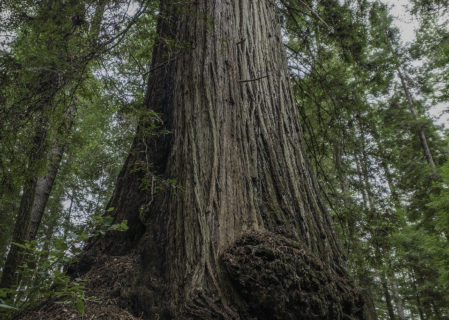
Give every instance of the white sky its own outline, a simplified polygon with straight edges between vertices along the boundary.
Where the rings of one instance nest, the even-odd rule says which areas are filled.
[[[409,43],[415,39],[415,30],[418,26],[418,22],[409,14],[409,10],[406,9],[411,3],[407,0],[382,0],[383,3],[387,4],[390,8],[390,12],[394,19],[394,25],[400,29],[402,41]]]

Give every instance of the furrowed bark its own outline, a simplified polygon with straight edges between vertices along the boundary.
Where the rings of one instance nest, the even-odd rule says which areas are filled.
[[[148,319],[232,319],[263,318],[262,309],[272,319],[294,319],[298,318],[339,319],[352,316],[364,319],[362,298],[349,280],[343,268],[344,257],[329,218],[320,199],[316,182],[304,153],[304,145],[281,38],[279,17],[273,2],[266,0],[218,0],[178,1],[164,0],[161,4],[157,43],[155,47],[145,103],[146,107],[160,114],[162,125],[156,120],[143,117],[130,154],[118,179],[116,190],[109,204],[116,222],[128,219],[129,230],[125,233],[111,233],[106,238],[92,240],[86,253],[70,271],[74,274],[81,274],[96,268],[96,261],[105,256],[132,254],[136,264],[124,277],[123,284],[114,294],[120,297],[120,305]],[[275,276],[270,283],[270,274]]]

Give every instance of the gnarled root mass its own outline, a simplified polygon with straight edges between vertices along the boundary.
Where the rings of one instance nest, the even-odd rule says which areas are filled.
[[[331,320],[344,319],[366,319],[366,306],[361,295],[355,288],[345,270],[337,270],[325,265],[298,242],[279,235],[266,233],[248,235],[237,241],[234,247],[227,251],[222,258],[223,265],[234,288],[240,300],[240,314],[243,319],[327,319]]]
[[[326,265],[299,242],[278,234],[268,233],[254,233],[243,237],[222,255],[221,262],[223,291],[227,294],[228,307],[232,309],[232,313],[226,312],[222,304],[223,300],[201,292],[194,301],[186,301],[177,314],[179,319],[258,319],[262,320],[317,319],[323,320],[354,319],[370,319],[369,312],[362,296],[348,276],[345,270]],[[99,259],[83,277],[88,283],[87,295],[97,297],[97,301],[87,303],[85,317],[76,313],[75,307],[63,306],[47,302],[40,307],[21,316],[20,320],[37,319],[127,319],[131,320],[144,319],[168,319],[172,317],[159,313],[144,313],[136,314],[139,309],[147,309],[138,306],[139,302],[145,304],[145,297],[132,296],[133,301],[129,301],[131,296],[123,294],[132,282],[133,273],[138,270],[142,271],[136,261],[129,256],[114,257],[108,256]]]

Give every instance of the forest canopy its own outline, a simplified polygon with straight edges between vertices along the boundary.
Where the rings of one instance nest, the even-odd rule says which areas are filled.
[[[61,319],[111,312],[119,319],[294,319],[300,314],[306,319],[402,319],[436,320],[449,318],[449,132],[444,121],[449,110],[449,3],[444,0],[410,1],[404,11],[416,23],[412,42],[404,42],[390,6],[379,0],[261,0],[199,1],[182,0],[2,0],[0,10],[0,318],[32,319],[36,309],[51,318],[50,300],[66,307]],[[290,268],[310,268],[319,280],[298,284],[312,299],[279,279],[279,295],[286,294],[286,302],[259,292],[266,283],[244,265],[249,262],[280,277],[272,261],[279,259]],[[108,303],[96,285],[97,274],[106,277],[116,292]],[[139,270],[139,276],[122,276],[127,269]],[[223,286],[228,278],[241,277],[246,271],[249,275]],[[251,250],[251,260],[240,255]],[[121,274],[112,281],[108,273]],[[167,296],[174,300],[164,305]]]

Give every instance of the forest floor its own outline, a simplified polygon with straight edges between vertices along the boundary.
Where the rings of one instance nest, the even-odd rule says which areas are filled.
[[[16,320],[64,320],[68,319],[79,320],[141,320],[144,318],[134,316],[127,311],[119,307],[119,296],[122,279],[135,265],[132,257],[128,256],[104,256],[94,265],[96,266],[82,276],[82,280],[87,283],[86,294],[85,313],[83,316],[73,304],[62,304],[55,300],[48,300],[37,306],[29,309],[14,318]]]

